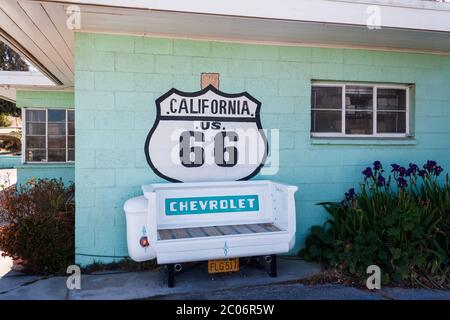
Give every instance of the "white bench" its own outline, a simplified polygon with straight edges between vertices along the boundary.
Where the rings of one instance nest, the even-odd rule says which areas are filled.
[[[158,264],[172,265],[178,263],[228,258],[273,255],[287,252],[295,245],[296,215],[294,195],[298,187],[263,180],[251,181],[184,183],[150,184],[142,186],[144,196],[133,198],[127,201],[124,206],[127,223],[127,239],[129,255],[134,261],[144,261],[156,258]]]

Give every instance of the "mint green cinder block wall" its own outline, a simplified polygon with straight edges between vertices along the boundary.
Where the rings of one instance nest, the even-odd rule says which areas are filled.
[[[446,168],[450,168],[450,89],[450,57],[425,54],[378,51],[261,45],[166,39],[131,36],[77,33],[75,43],[76,77],[75,81],[76,121],[76,183],[77,187],[76,238],[77,263],[85,265],[95,260],[108,262],[127,254],[125,217],[122,206],[127,199],[141,194],[140,185],[153,182],[164,182],[153,173],[146,162],[143,148],[146,137],[155,119],[155,99],[173,87],[186,91],[200,90],[200,72],[220,72],[220,90],[233,93],[247,91],[262,102],[261,114],[263,128],[268,129],[280,129],[280,168],[275,176],[259,176],[255,179],[271,179],[300,186],[296,196],[297,214],[297,241],[293,254],[301,247],[309,228],[315,224],[322,224],[326,217],[324,210],[315,204],[321,201],[339,200],[348,188],[357,186],[361,179],[361,169],[378,159],[387,165],[395,161],[406,164],[410,161],[423,162],[430,158],[436,159]],[[407,83],[415,84],[414,138],[406,141],[390,140],[316,140],[310,138],[310,92],[312,79],[321,80]]]
[[[73,109],[75,106],[73,92],[57,91],[30,91],[18,90],[16,93],[16,105],[20,108],[60,108]],[[45,178],[51,179],[53,178],[58,179],[60,178],[67,184],[75,181],[75,171],[74,164],[35,164],[23,164],[21,163],[15,166],[17,170],[17,184],[23,184],[34,177],[34,179]]]

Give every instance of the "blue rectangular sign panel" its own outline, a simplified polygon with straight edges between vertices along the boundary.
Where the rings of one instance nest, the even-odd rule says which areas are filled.
[[[198,214],[223,213],[249,211],[259,211],[259,202],[258,195],[236,195],[234,196],[222,196],[200,197],[178,198],[167,198],[165,201],[165,209],[166,215],[175,215]]]

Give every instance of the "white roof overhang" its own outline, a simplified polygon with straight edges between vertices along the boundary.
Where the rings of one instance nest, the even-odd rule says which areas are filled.
[[[394,50],[450,54],[450,3],[436,3],[431,1],[411,0],[297,0],[245,0],[190,0],[80,0],[76,1],[58,0],[3,0],[0,4],[0,36],[25,56],[46,75],[58,84],[72,86],[74,79],[74,48],[73,31],[66,27],[68,5],[76,4],[81,9],[81,32],[97,32],[196,39],[264,43],[277,43],[289,45],[306,45]],[[374,4],[380,11],[381,29],[371,30],[367,28],[366,22],[370,14],[367,9]]]

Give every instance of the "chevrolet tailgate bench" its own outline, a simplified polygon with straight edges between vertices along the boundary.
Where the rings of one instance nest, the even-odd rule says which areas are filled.
[[[297,187],[265,180],[254,180],[252,181],[179,183],[150,184],[142,186],[143,196],[130,199],[124,205],[127,224],[127,240],[129,255],[134,261],[144,261],[156,258],[158,264],[167,264],[169,268],[169,286],[173,286],[174,264],[217,259],[271,255],[273,259],[271,269],[272,276],[276,276],[276,254],[286,253],[294,246],[296,227],[295,194]]]

